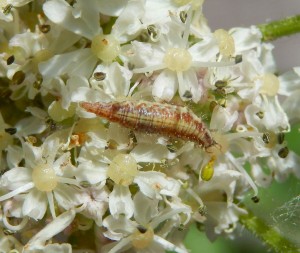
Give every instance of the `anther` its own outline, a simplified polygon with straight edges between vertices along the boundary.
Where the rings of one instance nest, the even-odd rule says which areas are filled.
[[[106,73],[102,72],[95,72],[93,75],[94,79],[97,81],[103,81],[106,77]]]
[[[6,5],[3,9],[3,14],[7,15],[8,14],[10,13],[12,8],[13,8],[13,5],[11,4]]]
[[[143,234],[147,232],[147,228],[143,227],[145,226],[139,225],[138,224],[137,228],[139,232]]]
[[[256,116],[261,119],[263,119],[264,116],[264,112],[260,111],[256,113]]]
[[[278,152],[278,156],[281,158],[286,158],[288,156],[289,152],[289,151],[288,147],[285,147],[281,148]]]
[[[51,26],[48,24],[41,24],[43,25],[39,25],[39,30],[43,33],[47,33],[51,30]]]
[[[278,144],[282,144],[284,142],[285,136],[283,132],[280,132],[277,136]]]
[[[262,137],[262,139],[265,144],[269,144],[270,142],[270,134],[268,133],[264,133]]]
[[[187,12],[185,11],[181,11],[179,15],[180,19],[182,22],[183,23],[185,23],[187,18]]]
[[[5,128],[4,130],[5,132],[11,134],[9,135],[14,135],[17,131],[17,129],[15,128]]]
[[[258,203],[260,200],[258,196],[254,196],[250,199],[255,203]]]
[[[15,73],[12,78],[12,82],[14,85],[18,85],[22,83],[25,79],[26,76],[24,72],[22,71],[19,71],[15,72]]]
[[[215,82],[215,86],[218,88],[223,88],[227,86],[228,82],[224,80],[218,80]]]
[[[235,58],[235,64],[238,64],[242,62],[242,55],[236,55]]]
[[[8,57],[6,61],[7,65],[11,65],[15,60],[15,57],[16,56],[12,55]]]

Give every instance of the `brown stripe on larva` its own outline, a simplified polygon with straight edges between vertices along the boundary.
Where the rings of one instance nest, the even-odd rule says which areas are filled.
[[[115,122],[125,127],[138,131],[160,134],[165,136],[178,138],[194,142],[206,149],[216,144],[209,131],[201,120],[188,108],[179,106],[164,104],[154,102],[138,101],[126,101],[122,102],[111,102],[107,103],[99,102],[94,103],[82,102],[80,104],[86,111],[94,113],[99,116],[107,119],[112,122]]]

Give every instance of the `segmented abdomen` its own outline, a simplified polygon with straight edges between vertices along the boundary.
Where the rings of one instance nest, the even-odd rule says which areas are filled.
[[[138,131],[143,131],[143,132],[160,134],[166,136],[180,138],[184,140],[192,141],[206,149],[216,144],[209,131],[201,120],[188,108],[179,106],[142,101],[125,101],[123,102],[111,102],[107,103],[99,102],[95,103],[83,102],[80,105],[86,110],[109,120],[109,121],[118,123],[123,126]]]

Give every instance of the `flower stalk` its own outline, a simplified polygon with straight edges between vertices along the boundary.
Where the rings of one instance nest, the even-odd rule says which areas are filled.
[[[261,24],[257,26],[260,30],[262,34],[262,41],[270,41],[286,36],[298,33],[300,32],[300,15],[294,15],[296,16],[289,17],[279,20],[273,21],[269,23]]]
[[[266,245],[271,248],[275,252],[285,252],[287,253],[298,252],[298,248],[290,241],[281,235],[277,228],[276,227],[272,227],[258,217],[253,214],[254,213],[249,212],[248,215],[240,217],[240,223],[245,226],[248,230],[258,238]]]

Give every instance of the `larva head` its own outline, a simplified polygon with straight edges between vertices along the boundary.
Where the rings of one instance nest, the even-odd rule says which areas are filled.
[[[80,105],[83,108],[88,112],[90,112],[102,117],[109,119],[111,116],[113,112],[113,107],[111,103],[103,103],[99,102],[95,103],[85,102],[81,102]]]

